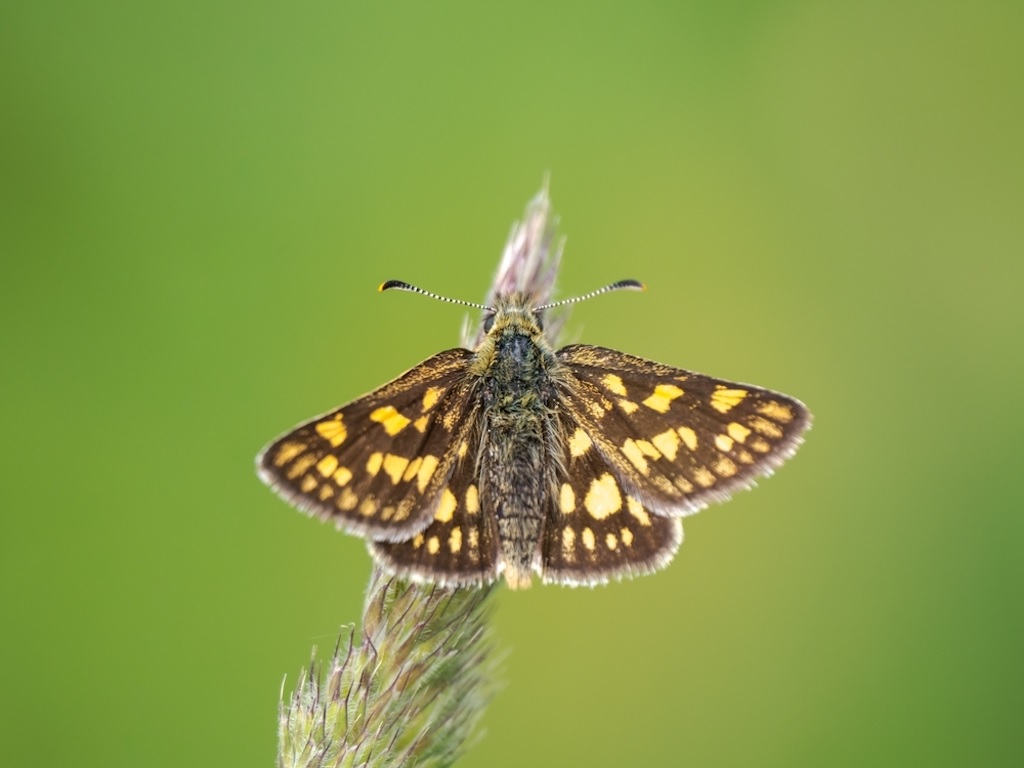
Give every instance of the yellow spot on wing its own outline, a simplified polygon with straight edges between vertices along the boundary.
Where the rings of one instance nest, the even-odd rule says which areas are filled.
[[[411,461],[409,463],[402,477],[403,482],[408,482],[417,475],[422,461],[421,457],[417,456]]]
[[[653,393],[643,401],[644,405],[651,409],[661,413],[665,413],[669,410],[672,400],[679,398],[684,394],[683,390],[675,385],[665,384],[659,384],[655,388]]]
[[[731,477],[737,473],[737,465],[728,457],[720,457],[714,465],[713,468],[718,475],[726,478]]]
[[[465,498],[465,502],[466,512],[471,515],[476,514],[479,510],[479,500],[478,489],[476,485],[472,484],[467,487]]]
[[[359,499],[358,495],[354,493],[351,489],[345,488],[337,501],[338,508],[344,511],[350,511],[354,509],[358,503]]]
[[[759,405],[756,410],[763,415],[776,421],[787,425],[793,418],[793,413],[792,409],[789,405],[773,401],[769,401]]]
[[[652,443],[661,453],[667,457],[669,461],[674,461],[677,455],[680,439],[676,431],[670,429],[665,432],[657,435],[652,438]]]
[[[727,432],[736,442],[743,443],[752,431],[739,422],[731,422],[727,427]]]
[[[648,475],[650,471],[649,467],[643,453],[634,440],[630,438],[623,443],[622,452],[634,467],[643,475]]]
[[[711,486],[716,482],[716,478],[712,472],[706,467],[702,466],[696,468],[693,472],[693,476],[698,485],[704,488],[707,488]]]
[[[337,458],[331,454],[327,454],[316,465],[318,472],[324,477],[329,477],[334,473],[337,468],[339,463]]]
[[[427,547],[427,551],[432,555],[437,554],[440,548],[440,542],[438,536],[432,536],[426,541]]]
[[[640,408],[635,402],[624,398],[622,398],[618,400],[619,407],[628,415],[632,414]]]
[[[608,549],[612,550],[616,550],[618,547],[618,539],[614,533],[607,533],[605,542]]]
[[[456,554],[461,550],[462,542],[462,532],[460,528],[454,528],[451,532],[448,540],[449,548],[452,554]]]
[[[677,431],[683,442],[690,451],[696,450],[698,443],[697,435],[693,429],[688,427],[680,427]]]
[[[715,436],[715,444],[718,449],[722,451],[730,451],[734,444],[734,439],[727,435],[720,434]]]
[[[588,526],[582,530],[581,536],[584,547],[589,551],[593,552],[595,549],[596,542],[594,533]]]
[[[404,521],[408,518],[413,506],[413,501],[407,498],[402,500],[394,511],[393,517],[396,522]]]
[[[413,423],[414,428],[421,433],[425,432],[426,427],[429,421],[429,417],[425,415],[416,419]]]
[[[422,401],[422,408],[423,412],[430,410],[438,401],[443,391],[440,387],[430,387],[425,391]]]
[[[286,442],[279,447],[275,455],[274,460],[275,466],[280,467],[289,462],[305,450],[306,445],[300,442]]]
[[[378,473],[383,463],[383,454],[380,452],[375,452],[370,455],[365,466],[366,471],[371,477],[375,477]]]
[[[311,493],[319,484],[315,476],[307,474],[303,479],[300,488],[303,493]]]
[[[333,418],[316,424],[315,428],[317,433],[324,439],[330,442],[333,447],[338,447],[343,443],[347,435],[347,430],[342,421],[342,415],[338,414]]]
[[[310,452],[297,458],[288,470],[287,475],[289,479],[295,480],[301,475],[305,474],[316,462],[316,456]]]
[[[749,422],[756,432],[774,439],[778,439],[782,437],[784,431],[777,424],[767,419],[760,417],[755,417]]]
[[[403,499],[394,511],[394,519],[397,523],[408,518],[413,505],[412,501],[408,499]]]
[[[589,436],[578,426],[573,435],[569,440],[570,456],[577,457],[584,455],[590,449],[592,442]]]
[[[656,489],[664,493],[674,497],[678,495],[677,490],[673,484],[673,481],[663,475],[657,474],[650,478]]]
[[[438,507],[434,516],[435,520],[442,522],[450,522],[458,505],[457,499],[454,494],[449,488],[445,488],[442,492]]]
[[[624,545],[628,547],[632,545],[633,539],[633,533],[627,528],[623,527],[620,531],[620,536],[622,541]]]
[[[329,484],[324,484],[320,489],[319,493],[319,497],[321,501],[326,501],[332,497],[335,492],[333,487]]]
[[[627,396],[627,391],[622,380],[618,375],[612,374],[607,374],[603,377],[602,381],[606,388],[613,393],[620,396]]]
[[[645,456],[656,460],[661,458],[660,452],[656,449],[652,443],[645,440],[637,440],[636,442],[637,446]]]
[[[631,496],[627,496],[627,508],[630,514],[644,526],[650,526],[652,523],[648,514],[639,501]]]
[[[750,440],[750,447],[755,451],[761,453],[768,453],[771,449],[770,444],[761,437],[756,437]]]
[[[563,483],[560,490],[559,508],[562,513],[566,515],[573,513],[576,508],[575,494],[572,487],[569,483]]]
[[[370,495],[370,496],[365,497],[359,505],[359,513],[368,517],[376,514],[379,508],[379,504],[374,496]]]
[[[716,390],[712,394],[710,402],[711,406],[722,413],[726,413],[744,400],[747,395],[747,390],[721,388]]]
[[[575,530],[567,526],[563,528],[562,537],[562,554],[564,559],[570,563],[575,561],[575,547],[576,535]]]
[[[399,433],[410,423],[410,419],[402,415],[392,406],[383,406],[370,413],[370,419],[381,424],[389,435],[393,436]]]
[[[393,484],[397,485],[408,466],[409,462],[407,458],[388,453],[383,460],[383,468],[390,478]]]
[[[422,456],[422,461],[417,473],[417,487],[420,493],[424,492],[432,477],[438,465],[438,459],[431,455]]]
[[[593,480],[584,501],[584,505],[589,514],[594,518],[600,520],[619,511],[622,505],[622,501],[617,482],[611,474],[605,472],[601,477]]]

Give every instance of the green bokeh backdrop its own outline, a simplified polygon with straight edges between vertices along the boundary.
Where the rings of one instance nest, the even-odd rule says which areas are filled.
[[[445,304],[373,290],[383,278],[401,278],[456,297],[482,299],[507,233],[547,171],[567,242],[562,295],[628,276],[646,280],[648,293],[607,296],[576,308],[569,331],[580,339],[798,395],[815,411],[816,424],[799,456],[759,489],[687,521],[687,540],[676,562],[659,576],[591,591],[542,588],[497,597],[496,632],[508,654],[500,693],[464,766],[579,765],[1011,765],[1024,756],[1024,582],[1021,478],[1024,203],[1021,6],[1018,2],[436,3],[57,2],[8,7],[0,24],[0,227],[4,439],[0,558],[4,622],[0,733],[7,765],[272,765],[280,684],[358,615],[370,564],[362,543],[291,511],[255,479],[251,460],[263,443],[291,424],[362,393],[456,340],[462,312]]]

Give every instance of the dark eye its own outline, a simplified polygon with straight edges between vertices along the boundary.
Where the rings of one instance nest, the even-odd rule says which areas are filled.
[[[483,327],[484,333],[489,333],[493,327],[495,320],[495,314],[489,314],[484,317],[483,323]]]

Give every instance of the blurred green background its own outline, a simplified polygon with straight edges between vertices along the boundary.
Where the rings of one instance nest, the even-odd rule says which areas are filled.
[[[0,234],[3,347],[2,740],[8,765],[272,765],[279,688],[359,614],[370,563],[363,543],[293,512],[256,480],[251,462],[259,447],[290,425],[363,393],[458,339],[461,309],[374,288],[393,277],[471,301],[483,298],[509,228],[550,171],[552,198],[567,237],[562,296],[631,276],[648,282],[648,293],[607,296],[574,310],[569,335],[691,369],[779,389],[807,401],[817,419],[799,456],[758,489],[686,521],[687,541],[675,563],[659,576],[591,591],[542,588],[497,596],[495,628],[507,655],[500,692],[464,765],[1011,765],[1024,759],[1024,523],[1021,481],[1024,198],[1022,5],[1016,2],[436,3],[55,3],[9,6],[0,25]]]

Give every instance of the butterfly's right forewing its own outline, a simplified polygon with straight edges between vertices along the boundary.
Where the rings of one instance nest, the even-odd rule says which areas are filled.
[[[256,460],[261,477],[284,498],[304,511],[335,521],[343,529],[381,542],[409,539],[428,524],[453,467],[460,446],[470,438],[472,386],[466,372],[473,353],[463,349],[453,349],[435,355],[389,383],[350,404],[305,422],[268,445]]]

